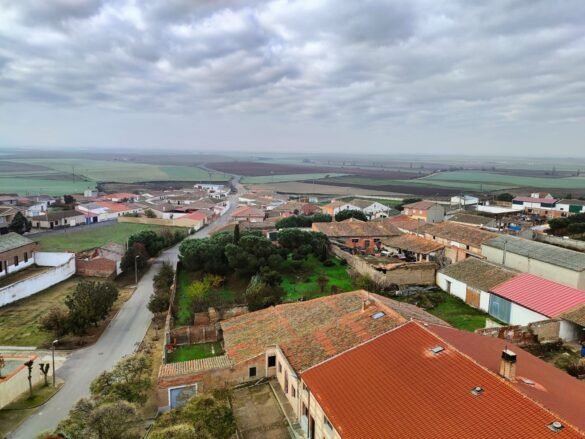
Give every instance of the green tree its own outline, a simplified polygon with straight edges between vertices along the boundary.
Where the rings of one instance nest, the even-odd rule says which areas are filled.
[[[149,255],[145,248],[143,244],[139,242],[134,242],[127,250],[122,258],[121,263],[121,268],[123,272],[134,272],[136,266],[139,271],[144,269],[147,265]]]
[[[509,193],[500,193],[502,194],[498,194],[496,198],[497,201],[510,202],[515,198],[514,195],[513,195]]]
[[[83,335],[91,324],[97,325],[98,322],[107,316],[118,296],[118,290],[112,283],[83,280],[77,284],[73,293],[69,295],[65,298],[65,304],[69,310],[67,318],[67,326],[70,332],[76,335]]]
[[[104,372],[100,375],[91,383],[90,390],[94,400],[108,402],[122,400],[133,403],[143,404],[148,399],[148,391],[151,387],[152,365],[152,361],[150,357],[144,354],[137,354],[125,357],[120,361],[116,365],[112,370]]]
[[[146,217],[149,218],[156,218],[156,216],[155,212],[151,209],[146,209],[144,212]]]
[[[64,194],[63,199],[64,204],[71,205],[75,203],[76,202],[75,198],[71,195],[65,195]]]
[[[155,292],[151,294],[147,307],[153,314],[157,314],[166,312],[169,308],[170,304],[170,300],[169,295],[162,292]]]
[[[17,212],[9,225],[9,231],[17,233],[21,235],[31,230],[32,224],[30,220],[28,220],[20,211]]]
[[[128,247],[131,248],[135,243],[139,243],[143,245],[145,249],[149,256],[153,257],[159,254],[163,247],[163,243],[164,239],[159,236],[156,232],[149,230],[145,230],[130,236],[128,240]]]
[[[355,210],[350,209],[346,210],[343,210],[335,214],[335,220],[339,222],[339,221],[343,221],[352,218],[357,219],[361,221],[367,221],[368,219],[366,215],[361,211],[359,210]]]
[[[237,223],[234,228],[233,237],[233,242],[236,246],[238,244],[241,237],[240,234],[240,228],[239,223]]]

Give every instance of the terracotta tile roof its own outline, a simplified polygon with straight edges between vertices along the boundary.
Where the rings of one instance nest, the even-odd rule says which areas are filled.
[[[234,212],[232,216],[235,217],[259,217],[264,218],[265,214],[264,210],[259,209],[251,207],[247,207],[245,206],[239,208]]]
[[[474,225],[478,226],[487,224],[494,221],[493,219],[485,216],[469,214],[467,213],[459,213],[452,216],[448,221]]]
[[[206,358],[173,363],[162,364],[159,370],[159,378],[174,376],[191,374],[209,370],[233,367],[233,362],[225,355]]]
[[[301,375],[335,429],[344,439],[421,438],[445,439],[460,438],[549,438],[553,437],[580,438],[584,436],[561,417],[550,412],[518,391],[515,387],[477,363],[416,322],[410,322],[310,369]],[[560,432],[552,432],[547,425],[560,420],[564,427]],[[479,385],[484,391],[480,396],[472,395],[471,390]],[[446,349],[438,354],[430,352],[437,345]]]
[[[397,228],[406,232],[412,232],[416,233],[421,234],[428,230],[431,230],[435,225],[430,223],[423,221],[416,220],[408,216],[404,215],[399,215],[384,219],[380,222],[391,224],[396,226]]]
[[[198,212],[195,212],[188,214],[180,217],[180,218],[196,220],[204,220],[208,218],[210,216],[209,215],[204,213]]]
[[[517,356],[517,379],[513,384],[516,389],[542,405],[547,409],[556,413],[585,432],[585,418],[583,410],[585,406],[585,382],[575,379],[563,371],[547,363],[515,345],[512,349]],[[436,325],[428,325],[429,330],[446,341],[464,354],[470,356],[482,366],[498,374],[502,349],[509,345],[509,341],[493,337],[489,337],[448,327]],[[531,380],[534,384],[526,384],[526,379]]]
[[[312,228],[315,231],[323,233],[329,237],[372,237],[395,236],[400,235],[400,231],[396,227],[391,224],[382,222],[366,222],[353,219],[349,219],[341,222],[321,223],[313,223]]]
[[[403,208],[407,208],[423,210],[427,210],[436,205],[439,205],[435,202],[431,201],[420,201],[412,203],[404,205],[403,204]]]
[[[362,302],[368,298],[368,293],[362,289],[354,292],[338,294],[307,301],[279,305],[223,321],[221,325],[223,331],[225,351],[231,360],[238,363],[262,354],[268,346],[279,345],[297,371],[302,370],[384,332],[400,323],[405,322],[404,318],[387,306],[375,300],[362,312]],[[380,310],[386,315],[377,320],[370,317]]]
[[[585,305],[578,305],[578,306],[560,315],[562,319],[570,321],[579,325],[585,327]]]
[[[423,254],[428,254],[444,248],[444,245],[432,240],[430,240],[414,235],[409,234],[400,236],[388,238],[382,241],[382,244],[394,248],[399,248],[408,251]]]
[[[585,291],[580,290],[567,286],[527,273],[523,273],[492,288],[491,292],[525,307],[548,317],[555,317],[580,305],[585,304]]]
[[[111,202],[103,201],[98,201],[94,203],[99,207],[104,208],[105,208],[113,212],[124,212],[132,209],[129,206],[125,204]]]
[[[513,202],[518,201],[516,202],[542,203],[548,203],[553,204],[557,202],[557,200],[553,198],[547,198],[527,197],[522,196],[518,197],[514,197]]]
[[[441,270],[440,272],[452,278],[462,282],[473,288],[483,291],[488,291],[492,288],[501,283],[511,279],[519,274],[519,273],[501,266],[476,258],[472,257],[458,263],[449,265]]]
[[[548,244],[508,235],[502,235],[483,243],[483,245],[503,250],[505,248],[507,252],[516,254],[550,264],[576,271],[585,271],[585,254],[580,252],[559,247]]]
[[[432,229],[427,230],[426,234],[442,238],[448,240],[479,248],[482,243],[497,236],[495,233],[482,230],[479,230],[475,227],[463,225],[451,222],[442,222],[444,223],[435,224]]]

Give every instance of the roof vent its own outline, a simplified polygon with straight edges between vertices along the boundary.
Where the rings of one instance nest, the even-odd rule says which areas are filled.
[[[527,385],[534,386],[536,384],[533,380],[523,377],[519,379],[522,381],[521,382]]]
[[[370,317],[375,320],[379,319],[385,315],[385,313],[381,311],[379,312],[377,312]]]
[[[483,394],[484,393],[484,389],[482,387],[476,386],[471,391],[472,394],[476,396],[479,396]]]
[[[437,346],[435,347],[434,347],[430,350],[435,354],[437,354],[445,350],[445,348],[441,346]]]
[[[553,423],[548,424],[548,428],[553,431],[555,432],[559,432],[563,430],[564,427],[562,423],[558,421],[551,422]]]

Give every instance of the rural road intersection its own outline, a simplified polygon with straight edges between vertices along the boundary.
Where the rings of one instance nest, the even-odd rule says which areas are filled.
[[[7,437],[17,439],[30,439],[45,431],[52,431],[62,419],[66,418],[70,410],[79,399],[89,395],[89,387],[92,380],[101,373],[113,367],[121,358],[134,352],[144,337],[152,320],[152,314],[146,307],[153,291],[152,282],[163,261],[178,262],[179,244],[163,252],[140,280],[134,293],[111,322],[100,338],[94,345],[73,352],[58,371],[57,376],[65,381],[64,387],[50,400],[38,409],[16,430]],[[238,192],[230,196],[230,209],[211,225],[197,232],[188,238],[205,238],[214,230],[228,223],[237,205],[239,194],[242,190],[237,177],[233,182]]]

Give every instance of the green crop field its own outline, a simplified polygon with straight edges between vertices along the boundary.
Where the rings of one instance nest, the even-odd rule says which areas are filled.
[[[316,180],[323,179],[329,177],[339,177],[347,174],[333,173],[314,173],[312,174],[295,174],[281,175],[259,176],[255,176],[245,177],[242,179],[242,183],[249,184],[258,184],[271,183],[284,182],[299,181]]]
[[[36,241],[40,244],[42,250],[49,251],[64,251],[77,252],[98,247],[105,244],[112,242],[120,244],[124,244],[130,235],[146,230],[158,230],[163,228],[163,226],[150,225],[126,223],[116,223],[103,226],[97,225],[82,226],[69,229],[63,232],[59,232],[42,235],[38,237],[31,235],[30,238]]]
[[[581,189],[585,188],[585,177],[545,178],[495,174],[487,172],[477,171],[455,171],[451,172],[443,172],[416,180],[434,184],[445,185],[450,187],[454,184],[497,185],[501,185],[509,187],[526,187],[549,188],[576,189]]]
[[[92,187],[96,186],[94,182],[57,180],[38,178],[33,178],[24,175],[17,177],[0,174],[0,193],[17,193],[24,196],[31,195],[39,195],[43,194],[57,196],[73,193],[82,193],[88,186]]]

